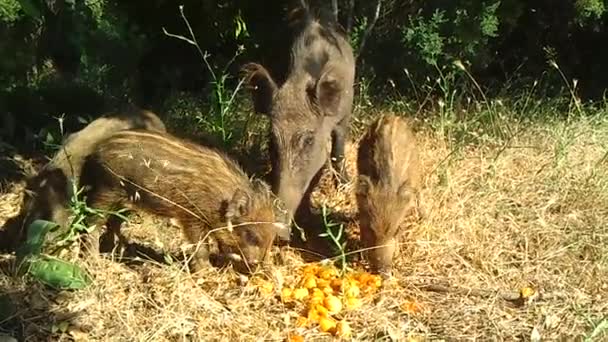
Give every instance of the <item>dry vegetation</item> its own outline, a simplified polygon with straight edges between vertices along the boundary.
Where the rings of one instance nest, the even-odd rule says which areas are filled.
[[[608,313],[608,123],[581,119],[569,124],[523,125],[510,127],[519,133],[506,143],[483,143],[458,147],[424,126],[418,133],[425,176],[424,196],[428,210],[428,219],[410,227],[402,238],[401,252],[395,261],[395,279],[388,282],[373,296],[364,297],[361,307],[341,312],[340,317],[351,325],[353,340],[395,339],[400,340],[534,340],[537,334],[544,340],[580,340],[591,335]],[[0,291],[6,291],[16,307],[10,321],[0,322],[0,331],[21,331],[28,341],[56,340],[135,341],[230,341],[287,340],[291,334],[301,336],[307,341],[332,340],[332,336],[314,327],[297,327],[301,307],[281,303],[281,289],[299,282],[304,263],[298,251],[284,247],[267,279],[273,282],[273,288],[261,288],[253,282],[243,288],[238,285],[237,276],[229,269],[210,269],[200,277],[192,278],[177,261],[168,265],[156,262],[128,263],[106,258],[81,261],[94,276],[94,285],[79,292],[54,293],[38,285],[7,277],[11,256],[5,256],[0,278]],[[180,240],[175,229],[150,217],[141,217],[130,222],[124,231],[129,237],[157,249],[179,251]],[[326,181],[314,197],[353,220],[356,213],[350,185],[338,192]],[[0,196],[0,222],[17,211],[19,186]],[[354,172],[354,149],[352,144],[348,150],[349,169]],[[533,288],[535,294],[522,301],[520,289]],[[608,328],[598,328],[597,340],[608,337]],[[356,222],[349,222],[350,235],[356,235]]]

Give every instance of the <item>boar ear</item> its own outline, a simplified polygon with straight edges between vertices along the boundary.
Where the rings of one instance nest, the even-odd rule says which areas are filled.
[[[255,112],[259,114],[270,114],[272,103],[272,99],[277,89],[276,83],[274,81],[267,70],[262,65],[255,63],[248,63],[243,66],[242,71],[245,75],[244,81],[250,90]]]
[[[227,221],[231,222],[237,219],[247,215],[249,213],[250,199],[249,195],[241,189],[237,189],[234,194],[232,198],[226,202],[226,207],[224,216]]]
[[[365,175],[359,175],[357,180],[356,189],[356,195],[359,196],[368,196],[370,190],[372,186],[372,183],[370,177]]]
[[[257,178],[255,178],[251,180],[254,191],[259,192],[271,192],[270,187],[266,182],[261,179]]]
[[[329,70],[324,73],[318,81],[316,87],[316,98],[321,109],[326,115],[333,115],[337,114],[343,90],[343,86],[333,70]]]

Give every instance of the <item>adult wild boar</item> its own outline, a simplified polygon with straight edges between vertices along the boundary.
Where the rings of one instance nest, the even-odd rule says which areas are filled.
[[[420,166],[415,136],[404,119],[392,115],[379,117],[370,125],[360,141],[358,150],[357,165],[359,175],[356,186],[356,198],[359,211],[361,240],[364,247],[368,248],[366,255],[373,271],[386,275],[390,275],[393,255],[395,251],[400,225],[405,217],[420,208],[420,187],[421,183]]]
[[[11,218],[5,225],[6,234],[8,235],[0,249],[12,249],[25,238],[25,228],[36,219],[42,219],[54,222],[64,227],[69,223],[70,212],[68,207],[69,201],[73,194],[73,181],[78,179],[84,158],[91,153],[97,143],[118,131],[139,128],[162,132],[166,131],[165,126],[159,117],[151,111],[140,109],[132,109],[119,113],[109,113],[93,121],[82,129],[66,137],[62,143],[61,147],[50,161],[35,175],[27,179],[25,191],[20,213],[15,217]]]
[[[142,210],[152,214],[175,219],[189,241],[194,244],[201,243],[191,265],[196,272],[208,261],[207,237],[214,239],[217,243],[221,254],[236,262],[235,266],[245,271],[258,264],[264,263],[276,235],[285,231],[284,224],[277,222],[275,211],[276,197],[262,180],[251,180],[236,162],[217,149],[202,146],[162,133],[139,130],[130,130],[117,133],[97,145],[96,150],[86,159],[81,176],[82,184],[89,187],[87,203],[91,208],[114,210],[124,207]],[[93,252],[98,252],[99,232],[98,228],[91,238]],[[122,239],[118,227],[109,227],[110,231]],[[103,222],[97,217],[90,223],[98,226]]]
[[[269,146],[272,169],[272,189],[284,203],[289,214],[293,215],[298,207],[305,211],[310,206],[310,194],[318,181],[321,170],[330,156],[327,145],[331,139],[331,157],[335,166],[346,176],[343,166],[344,146],[349,130],[353,98],[353,86],[355,71],[355,60],[345,32],[330,14],[313,15],[308,7],[292,10],[291,25],[296,33],[291,50],[291,61],[287,77],[282,85],[277,85],[269,73],[262,65],[255,63],[246,64],[244,68],[252,94],[255,112],[269,115],[271,119],[271,130]]]

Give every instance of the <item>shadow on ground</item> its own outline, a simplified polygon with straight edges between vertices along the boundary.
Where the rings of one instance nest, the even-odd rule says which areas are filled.
[[[296,216],[296,221],[301,230],[297,229],[292,229],[292,240],[290,246],[300,251],[302,257],[305,262],[317,262],[323,259],[330,258],[337,258],[341,254],[339,249],[330,237],[323,237],[319,235],[326,233],[323,217],[319,209],[304,214],[300,213]],[[346,248],[344,251],[347,256],[347,262],[355,262],[360,260],[360,253],[356,253],[360,248],[360,243],[358,238],[353,234],[352,229],[357,219],[338,211],[327,214],[326,221],[343,225],[344,229],[341,237],[338,242],[343,245],[346,241]],[[303,240],[301,232],[305,232],[305,241]],[[337,234],[337,228],[334,228],[334,234]]]

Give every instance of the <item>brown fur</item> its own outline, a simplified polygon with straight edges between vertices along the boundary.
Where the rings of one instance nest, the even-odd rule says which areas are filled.
[[[255,63],[250,63],[244,66],[252,92],[255,112],[268,114],[271,118],[270,156],[272,164],[272,189],[284,202],[289,213],[293,214],[298,207],[310,205],[310,194],[315,185],[315,178],[331,155],[327,147],[327,141],[332,140],[331,157],[342,172],[344,146],[349,130],[353,98],[353,86],[355,70],[355,62],[352,49],[344,32],[337,24],[325,18],[315,18],[307,7],[292,11],[292,26],[298,31],[291,49],[291,63],[287,79],[282,85],[278,86],[264,67]]]
[[[378,118],[370,125],[359,144],[357,160],[357,165],[359,176],[356,187],[356,192],[360,218],[361,239],[364,246],[370,249],[366,253],[373,270],[382,273],[390,273],[393,255],[396,248],[396,241],[399,231],[399,227],[405,217],[410,214],[418,207],[420,200],[420,187],[421,183],[420,166],[415,136],[404,119],[392,115]]]
[[[42,219],[54,222],[64,227],[68,224],[70,212],[67,206],[69,201],[73,194],[73,186],[72,181],[77,181],[85,157],[91,153],[98,142],[121,130],[136,128],[140,128],[162,132],[166,131],[165,125],[156,114],[146,110],[133,109],[119,114],[109,113],[93,121],[79,131],[67,136],[64,140],[62,146],[51,160],[41,169],[39,173],[27,179],[25,193],[20,212],[16,217],[9,219],[5,225],[8,237],[1,248],[11,250],[25,238],[24,228],[37,219]]]
[[[275,198],[266,184],[258,180],[251,181],[237,163],[218,150],[197,145],[171,135],[137,130],[130,130],[117,133],[97,146],[97,150],[86,160],[82,175],[82,183],[91,187],[89,194],[89,206],[95,208],[118,209],[124,206],[134,209],[140,209],[153,214],[176,219],[189,241],[196,244],[208,234],[217,241],[221,252],[238,254],[249,267],[264,261],[278,231],[274,209]],[[195,258],[194,268],[199,268],[209,255],[206,247],[202,246]],[[229,221],[234,227],[233,233],[226,229],[212,230],[227,226]]]

